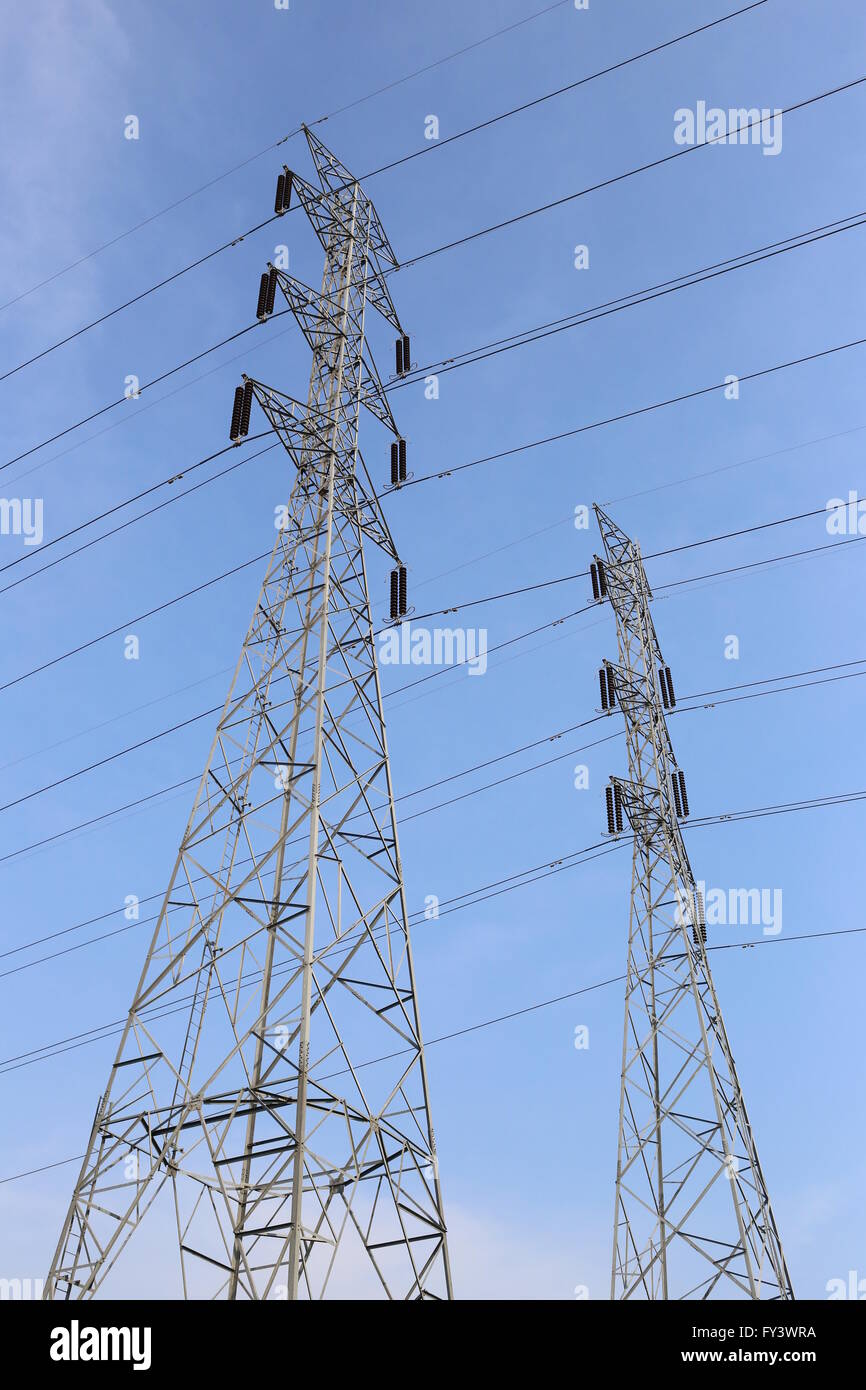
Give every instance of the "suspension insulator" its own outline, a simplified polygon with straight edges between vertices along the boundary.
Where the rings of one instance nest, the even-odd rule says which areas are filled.
[[[395,350],[395,356],[396,376],[403,376],[403,337],[396,339]]]
[[[679,786],[680,798],[683,810],[682,813],[687,818],[689,814],[689,805],[686,788],[684,773],[678,769],[676,775]]]
[[[400,480],[399,469],[399,451],[398,444],[396,441],[391,444],[391,486],[397,486]]]
[[[266,272],[261,275],[258,297],[256,312],[256,317],[260,322],[264,319],[266,312],[266,303],[268,287],[268,274]]]
[[[407,478],[407,449],[406,440],[402,438],[398,442],[399,474],[399,481],[404,482]]]
[[[243,386],[239,386],[235,389],[230,431],[230,439],[233,441],[237,439],[239,434],[244,391]]]
[[[694,896],[695,914],[693,929],[693,940],[695,945],[705,945],[707,941],[707,933],[704,909],[703,893],[699,890],[695,890]]]
[[[661,667],[659,670],[659,685],[663,707],[667,711],[670,707],[669,699],[665,676],[665,668]]]
[[[402,342],[403,368],[404,375],[410,371],[411,363],[410,340],[409,335],[403,335]]]
[[[612,710],[616,704],[616,691],[614,674],[612,668],[608,666],[606,669],[607,675],[607,689],[608,705]]]
[[[592,586],[593,598],[597,602],[600,598],[600,592],[596,562],[592,562],[590,566],[590,574]]]
[[[602,599],[607,597],[608,590],[605,569],[603,562],[597,558],[596,561],[598,572],[600,595]]]
[[[268,316],[272,314],[274,310],[276,288],[277,286],[277,274],[276,269],[272,266],[269,270],[267,278],[265,308],[265,312]]]
[[[680,791],[678,778],[676,772],[674,772],[671,779],[671,784],[676,815],[678,819],[682,818],[683,813],[680,795]]]
[[[282,203],[282,211],[289,211],[293,181],[293,175],[292,171],[286,170],[284,176],[284,181]]]
[[[399,616],[405,616],[407,609],[407,571],[405,566],[399,566]]]
[[[253,390],[252,383],[248,381],[244,384],[240,424],[240,437],[244,437],[248,434],[250,418]]]
[[[598,672],[601,703],[602,710],[607,711],[609,707],[608,702],[607,681],[605,668],[601,667]]]
[[[668,705],[671,709],[675,707],[676,701],[671,672],[669,667],[664,667],[664,682],[666,686],[668,699]]]
[[[274,213],[280,215],[284,210],[285,186],[286,182],[285,173],[280,173],[278,177],[274,205]]]
[[[605,792],[607,823],[608,833],[612,835],[615,833],[614,808],[613,790],[611,786],[607,786]]]
[[[614,784],[614,807],[616,832],[621,833],[623,829],[623,817],[622,798],[619,784]]]
[[[392,621],[395,621],[399,615],[399,573],[396,568],[391,572],[390,579],[390,617]]]

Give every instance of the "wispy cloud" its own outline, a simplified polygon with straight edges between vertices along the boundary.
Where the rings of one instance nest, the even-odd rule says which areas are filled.
[[[123,74],[129,63],[130,46],[116,17],[104,0],[84,0],[72,7],[43,0],[25,6],[6,7],[0,15],[0,48],[3,52],[2,91],[4,139],[0,144],[0,183],[3,189],[4,216],[0,233],[0,298],[5,302],[91,248],[94,231],[91,211],[94,192],[106,175],[102,154],[109,120],[114,115],[122,139]],[[86,265],[67,282],[55,284],[52,311],[88,305],[94,271]],[[39,336],[44,338],[47,314],[40,312]]]

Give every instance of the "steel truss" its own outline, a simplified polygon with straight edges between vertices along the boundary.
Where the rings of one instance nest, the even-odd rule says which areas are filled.
[[[665,717],[670,700],[661,684],[664,663],[650,612],[651,594],[638,548],[599,507],[595,507],[604,547],[602,596],[609,597],[616,619],[619,663],[604,663],[626,723],[629,779],[612,778],[615,797],[633,832],[633,860],[619,1124],[611,1297],[619,1299],[793,1298],[793,1291],[709,965],[703,911],[679,824],[678,768]]]
[[[313,351],[307,405],[255,381],[253,394],[296,466],[286,525],[276,540],[79,1174],[45,1290],[47,1298],[88,1298],[99,1291],[149,1212],[160,1255],[148,1287],[165,1291],[170,1242],[179,1252],[179,1292],[186,1298],[318,1298],[330,1293],[401,1298],[448,1298],[451,1281],[363,545],[365,536],[396,563],[397,551],[357,447],[361,405],[398,434],[364,336],[368,302],[401,332],[384,273],[397,264],[372,204],[348,170],[307,130],[320,187],[293,180],[326,256],[318,295],[281,272],[278,283]]]

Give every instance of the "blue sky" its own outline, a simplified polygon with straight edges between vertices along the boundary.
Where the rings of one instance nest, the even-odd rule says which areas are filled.
[[[1,372],[271,214],[281,159],[311,176],[305,143],[297,137],[21,299],[23,292],[290,131],[543,8],[540,0],[357,5],[346,1],[137,7],[86,0],[72,9],[39,1],[3,16],[0,276]],[[411,600],[425,611],[585,569],[598,537],[571,524],[575,506],[601,500],[648,553],[813,508],[866,486],[863,347],[742,385],[738,401],[714,393],[412,489],[387,501],[387,516],[409,568]],[[862,925],[861,808],[855,804],[696,829],[686,837],[696,876],[712,885],[781,888],[784,929],[769,943],[757,927],[717,928],[714,974],[797,1294],[822,1297],[828,1279],[866,1273],[860,1008],[864,937],[793,941],[796,935]],[[262,576],[255,566],[144,623],[131,618],[271,547],[274,509],[291,487],[291,463],[277,450],[3,594],[2,683],[117,625],[118,635],[2,693],[4,804],[221,702]],[[779,156],[746,145],[705,149],[400,272],[391,287],[419,363],[433,362],[863,210],[864,87],[785,116]],[[571,1298],[576,1284],[608,1296],[623,998],[617,984],[429,1048],[432,1100],[458,1295]],[[392,395],[415,473],[429,473],[865,336],[861,228],[441,377],[437,401],[416,384]],[[400,260],[673,152],[676,110],[696,106],[782,108],[861,76],[866,17],[854,0],[769,2],[751,13],[368,182]],[[6,970],[123,925],[123,898],[163,889],[192,800],[192,784],[69,836],[60,832],[199,773],[213,732],[209,718],[0,814],[4,951],[113,911],[99,923],[0,960]],[[619,975],[625,967],[629,857],[619,852],[420,926],[414,935],[422,1020],[428,1040]],[[567,3],[316,128],[358,175],[421,147],[429,114],[445,137],[736,8],[736,3],[591,3],[584,13]],[[2,496],[43,499],[45,542],[226,444],[232,391],[242,370],[303,397],[309,355],[287,318],[243,339],[4,471]],[[266,229],[1,385],[8,459],[121,395],[128,374],[145,382],[252,321],[260,270],[285,239],[295,275],[318,284],[321,252],[300,216]],[[758,571],[661,591],[654,622],[681,695],[866,657],[858,588],[866,559],[854,545]],[[601,838],[605,780],[626,770],[623,737],[578,755],[579,734],[403,803],[404,815],[561,753],[560,761],[407,822],[400,835],[411,910],[550,861]],[[604,608],[493,655],[483,679],[454,671],[386,704],[397,795],[572,726],[595,712],[599,661],[616,654],[611,612]],[[856,678],[694,713],[670,725],[696,816],[863,789],[860,687]],[[11,1058],[125,1016],[150,928],[141,926],[1,978],[3,1056]],[[1,1177],[80,1154],[114,1052],[110,1037],[5,1072]],[[76,1169],[67,1165],[2,1187],[2,1276],[35,1277],[46,1272]],[[820,516],[646,564],[653,586],[828,542]],[[492,646],[583,605],[589,586],[585,580],[469,610]],[[0,535],[1,587],[60,555]],[[385,435],[365,420],[362,444],[376,481],[386,481]],[[159,1254],[146,1240],[128,1289],[144,1288]],[[371,349],[390,372],[391,332],[375,323]],[[387,570],[372,563],[375,603],[387,601]],[[385,693],[416,673],[383,668]],[[139,636],[140,660],[124,660],[123,637]],[[589,790],[574,789],[576,763],[589,765]],[[589,246],[589,269],[574,269],[574,246]],[[140,139],[123,138],[127,115],[139,116]],[[578,1024],[590,1028],[589,1050],[572,1046]],[[725,659],[727,636],[739,637],[739,659]]]

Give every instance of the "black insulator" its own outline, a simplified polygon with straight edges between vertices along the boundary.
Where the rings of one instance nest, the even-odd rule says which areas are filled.
[[[407,572],[405,566],[399,566],[399,617],[405,615],[407,608]]]
[[[403,373],[403,338],[397,338],[395,346],[396,376],[401,376]]]
[[[390,580],[390,616],[392,621],[397,619],[399,615],[398,609],[399,593],[399,574],[397,568],[391,571]]]
[[[391,486],[397,486],[400,480],[399,471],[399,453],[398,444],[396,441],[391,444]]]
[[[239,434],[242,407],[244,391],[242,386],[238,386],[235,390],[230,430],[230,439],[235,440]]]
[[[674,708],[676,703],[675,693],[671,673],[669,667],[664,667],[664,682],[666,686],[668,699],[668,707]]]
[[[590,566],[590,574],[594,601],[600,599],[600,594],[597,567],[594,561]]]
[[[265,312],[267,315],[271,315],[274,309],[275,297],[277,282],[277,273],[275,267],[270,267],[267,277]]]
[[[695,914],[693,928],[693,940],[695,945],[706,944],[707,938],[707,933],[704,909],[703,893],[699,890],[694,891]]]
[[[598,572],[599,585],[601,598],[606,598],[608,591],[605,570],[603,562],[598,558],[596,561]]]
[[[703,893],[700,889],[696,889],[694,894],[695,900],[696,921],[702,932],[706,941],[706,924]]]
[[[614,784],[614,801],[615,823],[617,834],[623,831],[623,816],[621,792],[618,784]]]
[[[282,204],[282,210],[285,211],[289,210],[293,180],[293,173],[289,170],[285,171]]]
[[[670,708],[669,698],[665,676],[665,667],[659,668],[659,683],[663,707],[666,710]]]
[[[686,818],[689,814],[689,805],[686,788],[684,773],[678,769],[676,774],[676,778],[679,785],[680,797],[683,810],[682,813]]]
[[[601,706],[603,711],[608,710],[608,693],[606,673],[605,668],[603,667],[599,669],[599,683],[601,699]]]
[[[284,173],[280,173],[278,177],[274,205],[274,210],[276,214],[281,214],[284,210],[285,188],[286,178]]]
[[[261,321],[264,317],[266,312],[265,308],[268,288],[268,275],[266,271],[261,277],[256,312],[256,318]]]
[[[253,389],[251,381],[247,381],[244,385],[239,434],[242,438],[247,435],[249,428]]]
[[[608,834],[615,834],[614,807],[613,790],[611,786],[607,786],[605,790],[606,807]]]
[[[403,368],[404,375],[410,371],[411,362],[410,339],[408,335],[403,335],[402,342]]]
[[[676,815],[678,819],[682,818],[683,813],[678,779],[675,771],[672,777],[671,782],[675,809]]]
[[[399,482],[406,481],[407,475],[407,449],[406,440],[402,438],[398,440],[399,474]]]
[[[607,689],[608,705],[611,709],[615,707],[616,701],[616,693],[614,673],[612,667],[607,667]]]

